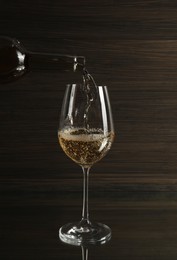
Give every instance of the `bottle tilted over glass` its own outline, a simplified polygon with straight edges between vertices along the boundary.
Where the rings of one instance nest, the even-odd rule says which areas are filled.
[[[85,57],[81,56],[63,55],[62,54],[48,53],[32,52],[25,49],[22,45],[17,39],[1,36],[0,37],[0,83],[7,83],[13,81],[20,78],[30,71],[46,71],[69,72],[78,72],[82,73],[85,67]]]

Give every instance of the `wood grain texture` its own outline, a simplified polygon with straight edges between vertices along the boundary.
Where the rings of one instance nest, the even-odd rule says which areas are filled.
[[[176,230],[177,186],[177,69],[177,2],[165,0],[130,1],[126,0],[54,1],[47,0],[15,1],[1,1],[0,16],[0,34],[16,37],[31,51],[52,52],[86,56],[88,70],[93,74],[98,85],[108,85],[114,118],[116,133],[116,140],[108,155],[91,169],[90,182],[90,208],[94,219],[110,224],[114,232],[112,243],[102,248],[91,250],[89,259],[154,259],[174,260],[177,256],[176,248],[177,238]],[[0,157],[1,241],[3,248],[0,253],[1,259],[79,259],[81,253],[80,249],[72,248],[69,255],[67,246],[58,243],[56,230],[62,224],[80,216],[82,187],[82,176],[81,169],[66,157],[58,144],[57,131],[61,105],[66,84],[72,82],[76,75],[45,72],[38,73],[33,71],[17,82],[0,86]]]

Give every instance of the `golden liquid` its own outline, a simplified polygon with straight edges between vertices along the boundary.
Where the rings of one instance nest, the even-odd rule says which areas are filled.
[[[58,135],[60,144],[67,156],[80,165],[85,167],[89,167],[91,166],[98,161],[104,156],[106,155],[110,148],[114,138],[114,134],[110,132],[106,134],[104,134],[101,130],[97,129],[89,129],[89,131],[85,129],[66,129],[68,130],[59,131]]]

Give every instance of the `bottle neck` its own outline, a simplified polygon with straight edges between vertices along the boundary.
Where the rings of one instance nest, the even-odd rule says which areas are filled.
[[[47,53],[27,52],[25,59],[25,63],[29,70],[40,71],[48,71],[53,72],[51,71],[64,72],[80,72],[82,73],[85,67],[85,57],[81,56],[77,56],[63,55]]]

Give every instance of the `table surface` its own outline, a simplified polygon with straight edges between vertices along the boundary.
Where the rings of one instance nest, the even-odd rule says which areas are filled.
[[[99,190],[100,196],[104,194],[105,198],[93,197],[90,191],[90,219],[96,221],[104,223],[110,226],[112,230],[112,238],[107,244],[88,247],[88,259],[140,259],[172,260],[177,258],[177,210],[176,203],[169,200],[152,200],[142,201],[146,196],[143,192],[139,194],[139,199],[118,200],[109,196],[104,190]],[[82,259],[82,248],[65,244],[60,241],[58,235],[59,227],[68,222],[80,220],[82,193],[75,194],[74,190],[65,194],[56,193],[51,186],[46,195],[40,190],[37,196],[27,190],[15,195],[21,197],[17,200],[12,198],[12,194],[6,194],[1,204],[0,225],[0,240],[1,248],[0,253],[1,259],[51,259]],[[66,189],[67,182],[64,186]]]

